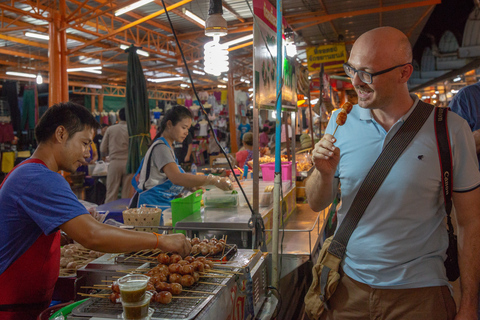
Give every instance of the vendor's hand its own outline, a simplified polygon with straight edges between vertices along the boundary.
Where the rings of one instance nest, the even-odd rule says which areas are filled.
[[[317,143],[311,153],[312,161],[316,169],[322,174],[326,174],[331,175],[335,173],[338,164],[340,159],[340,150],[333,145],[336,140],[331,134],[325,134],[323,138]]]
[[[174,252],[180,254],[183,258],[191,253],[191,246],[190,242],[186,239],[185,235],[180,233],[175,233],[177,234],[162,235],[162,242],[161,249],[166,252]]]
[[[184,161],[186,163],[188,163],[190,160],[190,156],[185,156]]]
[[[222,177],[216,176],[209,174],[205,183],[205,185],[213,185],[224,191],[232,190],[233,186],[230,179],[226,177]]]

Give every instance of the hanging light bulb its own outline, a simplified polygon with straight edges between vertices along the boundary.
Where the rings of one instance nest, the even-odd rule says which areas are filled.
[[[38,74],[36,78],[36,83],[39,84],[43,84],[43,78],[41,74]]]
[[[206,73],[218,76],[223,72],[227,72],[229,69],[229,65],[228,46],[219,43],[220,36],[215,35],[212,40],[204,45],[204,70]]]

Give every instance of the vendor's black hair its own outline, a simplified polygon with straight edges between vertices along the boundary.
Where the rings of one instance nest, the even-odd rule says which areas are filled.
[[[121,108],[119,111],[119,117],[121,121],[125,121],[126,120],[125,109],[126,108]]]
[[[47,110],[40,119],[35,129],[35,135],[37,143],[46,142],[55,132],[59,126],[64,126],[69,135],[68,139],[72,138],[75,133],[82,131],[87,127],[96,130],[98,127],[98,123],[90,111],[81,105],[71,102],[63,102],[56,104],[49,108]]]
[[[168,110],[164,115],[160,123],[159,128],[159,129],[155,138],[156,139],[160,137],[163,133],[166,127],[168,121],[171,121],[172,125],[174,126],[185,118],[189,118],[192,119],[193,117],[191,111],[187,108],[183,106],[177,105]]]

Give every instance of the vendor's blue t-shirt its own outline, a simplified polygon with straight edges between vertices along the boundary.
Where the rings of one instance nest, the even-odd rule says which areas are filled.
[[[58,230],[60,225],[80,215],[89,213],[85,207],[80,203],[67,182],[60,174],[52,171],[42,164],[30,163],[19,167],[12,172],[0,190],[0,274],[4,272],[11,264],[30,248],[42,233],[48,235]]]

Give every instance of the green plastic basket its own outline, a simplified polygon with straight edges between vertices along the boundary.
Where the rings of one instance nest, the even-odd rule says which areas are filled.
[[[194,213],[200,210],[203,190],[198,190],[188,196],[183,198],[178,198],[171,201],[172,219],[172,226],[175,228],[176,222],[180,221]]]

